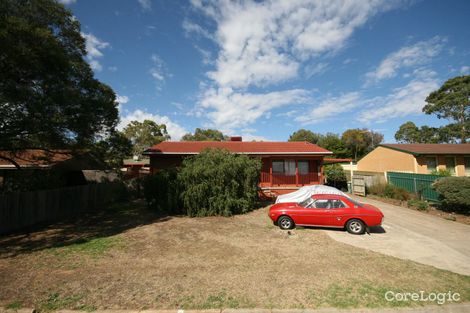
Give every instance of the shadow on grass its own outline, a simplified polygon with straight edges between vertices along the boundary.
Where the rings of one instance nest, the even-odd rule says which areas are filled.
[[[47,225],[37,226],[8,235],[0,236],[0,258],[9,258],[18,255],[51,248],[63,247],[80,243],[88,242],[98,238],[108,237],[121,233],[126,230],[153,223],[163,222],[171,219],[172,217],[151,210],[147,208],[144,202],[138,201],[125,203],[115,204],[99,212],[88,213],[78,218],[73,218]]]

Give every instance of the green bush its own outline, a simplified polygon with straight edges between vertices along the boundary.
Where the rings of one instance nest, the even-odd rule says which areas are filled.
[[[378,195],[380,196],[384,194],[385,189],[387,185],[382,183],[383,184],[378,184],[372,185],[368,187],[366,185],[366,188],[367,194],[371,194]]]
[[[390,184],[389,184],[385,186],[383,194],[386,197],[403,201],[409,200],[411,197],[408,191],[400,187],[395,186]]]
[[[346,189],[347,187],[347,179],[344,170],[340,164],[329,164],[324,167],[324,173],[327,181],[326,184],[333,187],[341,189]]]
[[[432,186],[439,193],[442,207],[447,210],[457,212],[468,214],[470,213],[470,177],[444,177],[435,181]]]
[[[245,213],[252,210],[256,207],[258,199],[258,185],[261,166],[261,161],[244,155],[237,155],[225,150],[215,149],[206,149],[198,155],[187,158],[183,161],[183,165],[178,176],[178,180],[182,189],[181,197],[185,211],[190,216],[209,216],[213,215],[230,216],[234,214]]]
[[[179,198],[180,194],[180,189],[178,179],[178,174],[176,169],[166,169],[160,171],[155,174],[147,176],[143,180],[143,193],[149,207],[164,212],[175,214],[181,212],[181,203]]]
[[[429,206],[428,202],[421,200],[415,199],[411,199],[410,201],[409,199],[407,203],[409,207],[413,207],[420,211],[427,211],[429,207]]]
[[[432,175],[436,175],[444,177],[448,177],[451,176],[451,172],[449,170],[445,169],[440,169],[438,170],[436,169],[431,172]]]

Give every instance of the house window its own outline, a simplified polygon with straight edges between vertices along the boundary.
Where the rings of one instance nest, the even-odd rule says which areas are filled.
[[[455,158],[453,157],[446,157],[445,159],[446,169],[452,174],[450,175],[455,175]]]
[[[284,168],[285,174],[289,176],[293,176],[296,175],[296,164],[295,160],[285,160],[284,163]]]
[[[282,160],[276,160],[272,162],[272,172],[275,174],[283,174],[284,172],[284,161]]]
[[[465,174],[466,176],[470,176],[470,157],[466,157],[464,158]]]
[[[427,169],[428,173],[430,173],[436,170],[437,166],[436,158],[434,157],[427,157],[426,160]]]
[[[298,161],[298,167],[299,175],[307,175],[309,172],[309,162],[307,161]]]

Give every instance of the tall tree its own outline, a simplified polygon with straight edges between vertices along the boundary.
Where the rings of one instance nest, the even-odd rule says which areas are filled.
[[[381,143],[383,139],[383,135],[377,132],[371,130],[365,129],[349,129],[345,131],[342,135],[341,139],[346,147],[351,151],[351,154],[355,160],[363,156],[367,153],[372,150]]]
[[[351,158],[352,156],[351,154],[345,146],[338,134],[331,133],[327,133],[327,134],[322,136],[318,142],[318,145],[328,150],[333,152],[333,156],[339,158]]]
[[[158,124],[151,120],[145,120],[142,122],[136,121],[132,121],[124,128],[123,132],[126,137],[132,142],[134,155],[141,155],[145,149],[159,143],[171,139],[167,132],[166,125],[164,124]]]
[[[117,131],[113,131],[105,138],[99,141],[93,146],[92,151],[95,155],[112,167],[115,168],[121,167],[124,159],[130,157],[133,152],[133,146],[131,141],[121,132]]]
[[[86,54],[85,41],[80,32],[80,25],[76,18],[62,5],[53,0],[1,0],[0,5],[0,149],[16,150],[31,147],[46,148],[87,147],[93,144],[97,134],[105,133],[113,130],[118,120],[117,104],[113,90],[93,77],[93,73],[84,58]]]
[[[437,90],[432,92],[426,99],[427,104],[423,107],[423,111],[427,114],[436,114],[438,118],[444,118],[453,121],[455,126],[458,130],[461,143],[465,143],[470,136],[470,75],[465,76],[460,76],[448,80]]]
[[[214,129],[206,129],[196,128],[194,134],[188,133],[183,136],[181,140],[184,141],[223,141],[227,140],[227,136],[218,130]]]
[[[455,124],[453,124],[437,128],[438,127],[433,127],[425,126],[417,127],[413,122],[409,121],[400,126],[399,130],[395,134],[395,139],[400,143],[456,143],[459,134]]]
[[[288,140],[289,141],[306,141],[311,143],[316,144],[319,142],[322,137],[322,135],[321,134],[315,133],[309,130],[303,129],[301,129],[291,134]]]

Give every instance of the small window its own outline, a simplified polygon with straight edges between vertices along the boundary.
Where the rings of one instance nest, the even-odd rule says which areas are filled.
[[[434,157],[427,157],[426,160],[427,169],[428,173],[430,173],[436,170],[437,166],[436,158]]]
[[[285,160],[284,163],[284,171],[285,175],[294,176],[296,175],[296,164],[295,160]]]
[[[299,175],[307,175],[309,172],[309,162],[307,161],[298,161],[298,167]]]
[[[464,158],[465,174],[466,176],[470,176],[470,157],[466,157]]]
[[[455,175],[455,158],[453,157],[446,157],[445,159],[446,169],[452,174],[450,175]]]
[[[284,172],[284,161],[280,160],[277,160],[272,162],[272,172],[276,174],[283,174]]]
[[[346,206],[344,202],[340,200],[331,200],[332,204],[332,208],[346,208]]]
[[[331,207],[331,205],[330,200],[324,199],[319,199],[315,201],[314,206],[316,208],[326,209],[330,209]]]

